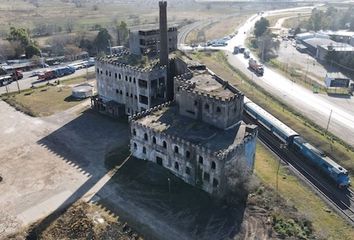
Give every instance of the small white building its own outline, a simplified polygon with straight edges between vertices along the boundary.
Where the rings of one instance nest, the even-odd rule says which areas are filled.
[[[327,73],[325,79],[325,84],[327,88],[331,87],[338,88],[348,88],[350,83],[350,79],[339,72],[329,72],[331,73]]]

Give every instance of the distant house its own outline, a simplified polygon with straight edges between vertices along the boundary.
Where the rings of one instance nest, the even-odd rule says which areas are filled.
[[[304,33],[300,33],[295,36],[295,39],[297,43],[303,43],[303,41],[309,39],[313,38],[324,39],[330,39],[330,38],[327,34],[311,32],[306,32]]]
[[[337,31],[322,31],[321,34],[325,34],[329,36],[330,36],[331,39],[337,42],[348,43],[349,45],[351,40],[354,36],[354,32],[349,31],[345,30],[339,30]]]
[[[331,45],[322,45],[318,46],[317,52],[315,57],[321,61],[323,61],[325,60],[328,53],[328,52],[333,51],[337,52],[340,56],[347,56],[349,55],[353,57],[354,59],[354,47],[348,44],[344,43],[335,43]]]
[[[337,72],[329,72],[331,73],[327,73],[325,79],[325,83],[326,87],[344,88],[348,88],[351,80],[347,77],[342,74],[343,73]]]

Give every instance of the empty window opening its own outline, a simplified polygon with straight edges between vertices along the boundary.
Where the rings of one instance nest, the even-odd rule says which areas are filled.
[[[136,136],[136,131],[137,130],[133,129],[133,135]]]
[[[175,146],[174,148],[174,152],[178,154],[179,153],[179,149],[178,146]]]
[[[152,139],[153,144],[156,144],[156,138],[154,136]]]
[[[205,104],[205,109],[208,110],[209,110],[209,105],[207,104]]]
[[[148,141],[146,140],[148,140],[148,136],[146,132],[144,135],[144,140]]]
[[[217,187],[219,183],[218,184],[218,180],[214,178],[213,181],[213,187]]]
[[[179,166],[178,162],[175,162],[174,167],[176,170],[179,170]]]
[[[165,148],[167,148],[167,144],[166,141],[163,141],[163,148],[167,149]]]
[[[147,88],[147,85],[148,87],[147,81],[140,79],[139,79],[138,83],[139,87],[143,88]]]
[[[148,97],[141,95],[139,95],[139,102],[143,104],[148,105]]]
[[[215,170],[216,168],[216,164],[213,160],[211,164],[211,169]]]
[[[186,158],[190,158],[190,152],[188,151],[186,151]]]
[[[204,181],[205,181],[209,182],[210,178],[210,177],[209,173],[205,172],[204,173],[204,178],[203,176]]]
[[[203,157],[201,156],[199,156],[199,163],[202,164],[203,164]]]
[[[216,110],[217,113],[220,113],[221,112],[221,108],[219,107],[217,107]]]
[[[137,148],[137,144],[135,143],[133,144],[135,151]]]
[[[161,157],[156,157],[156,163],[161,166],[163,166],[163,161]]]
[[[143,147],[143,154],[146,154],[146,147]]]

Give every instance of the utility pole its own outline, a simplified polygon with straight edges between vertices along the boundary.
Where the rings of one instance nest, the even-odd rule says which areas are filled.
[[[21,93],[18,81],[18,74],[15,70],[13,74],[15,74],[17,87],[18,89],[18,93]]]
[[[331,109],[328,121],[326,129],[326,134],[327,134],[329,127],[330,123],[333,110]]]
[[[171,196],[170,198],[171,193],[171,189],[170,178],[166,179],[168,180],[168,184],[169,196],[169,201],[171,201]]]

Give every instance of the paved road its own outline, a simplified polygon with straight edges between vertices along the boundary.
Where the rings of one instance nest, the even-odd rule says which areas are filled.
[[[36,83],[38,81],[38,77],[37,76],[33,77],[29,77],[33,71],[28,72],[24,72],[24,78],[18,81],[19,86],[21,90],[28,89],[32,86],[32,82],[33,84],[34,82],[35,86],[43,85],[47,83],[47,81],[44,81]],[[91,68],[77,70],[75,73],[64,77],[51,80],[49,82],[53,82],[59,79],[59,80],[63,80],[71,78],[80,76],[86,74],[86,72],[92,72],[94,71],[94,67],[89,67]],[[7,92],[6,88],[7,86],[8,91],[10,92],[14,92],[18,91],[18,89],[16,81],[15,81],[10,84],[6,86],[1,87],[0,88],[0,95]],[[34,70],[34,71],[38,71],[39,70]]]
[[[332,110],[332,115],[329,130],[349,143],[354,145],[354,103],[352,99],[340,98],[335,98],[320,94],[315,94],[311,91],[294,83],[290,80],[276,72],[266,67],[265,68],[265,73],[263,77],[257,77],[247,69],[248,61],[241,55],[232,55],[233,47],[240,44],[244,45],[247,35],[251,30],[255,23],[261,16],[254,15],[239,29],[239,33],[233,38],[229,42],[228,46],[223,48],[228,52],[228,59],[231,64],[238,68],[250,77],[256,81],[256,83],[263,87],[268,91],[296,109],[324,128],[327,126],[328,120]],[[277,14],[288,10],[282,10],[267,12],[262,16]],[[305,10],[310,8],[298,8],[295,10]]]

